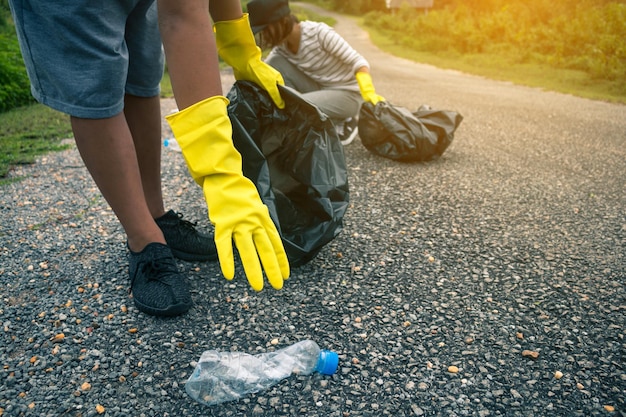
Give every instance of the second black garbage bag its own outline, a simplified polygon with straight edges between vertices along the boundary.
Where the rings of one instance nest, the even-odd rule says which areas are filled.
[[[371,152],[390,159],[406,162],[418,162],[431,160],[440,157],[453,140],[455,132],[463,119],[462,115],[454,111],[444,110],[434,110],[427,106],[423,106],[413,112],[408,109],[382,100],[375,105],[364,103],[361,108],[359,115],[358,133],[363,145]]]
[[[291,89],[280,87],[281,94],[286,104],[284,109],[277,108],[267,93],[253,82],[236,81],[227,96],[230,102],[228,109],[233,128],[233,143],[242,156],[244,175],[254,182],[264,203],[268,206],[270,214],[280,233],[291,266],[300,266],[314,258],[324,246],[338,235],[343,226],[343,218],[349,204],[349,191],[345,156],[334,126],[329,118]]]

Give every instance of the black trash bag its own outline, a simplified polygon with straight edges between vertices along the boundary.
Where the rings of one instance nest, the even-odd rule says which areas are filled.
[[[278,109],[265,90],[253,83],[244,81],[236,81],[226,97],[230,100],[228,111],[233,127],[233,141],[243,160],[243,172],[256,186],[262,200],[267,206],[280,234],[291,266],[295,267],[307,263],[329,242],[335,238],[343,227],[343,217],[349,204],[349,191],[345,159],[343,149],[331,120],[314,105],[306,101],[294,90],[280,87],[280,91],[286,105],[284,109]]]
[[[393,105],[386,101],[382,101],[374,105],[366,101],[361,107],[359,115],[358,131],[362,144],[370,151],[380,156],[399,161],[408,162],[428,161],[441,156],[453,140],[455,131],[463,119],[459,113],[452,111],[434,110],[424,105],[414,112],[402,107]]]

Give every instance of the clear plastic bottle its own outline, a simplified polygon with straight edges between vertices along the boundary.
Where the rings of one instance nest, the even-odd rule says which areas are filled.
[[[177,152],[181,152],[181,149],[178,143],[175,138],[165,138],[163,142],[164,147],[165,147],[169,150],[175,151]]]
[[[247,394],[258,392],[270,387],[293,374],[307,375],[316,372],[326,375],[331,375],[336,372],[338,365],[338,353],[327,350],[321,350],[315,342],[310,340],[305,340],[276,351],[253,355],[241,352],[221,352],[214,350],[204,351],[193,373],[186,383],[185,390],[191,398],[205,405],[213,405],[238,399]]]

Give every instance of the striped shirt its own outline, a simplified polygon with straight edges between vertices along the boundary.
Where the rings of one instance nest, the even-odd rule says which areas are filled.
[[[364,66],[369,68],[369,63],[340,36],[333,28],[322,22],[301,21],[301,36],[298,53],[293,54],[285,44],[274,47],[269,54],[278,54],[282,56],[319,84],[324,89],[340,89],[360,91],[355,76],[356,70]]]

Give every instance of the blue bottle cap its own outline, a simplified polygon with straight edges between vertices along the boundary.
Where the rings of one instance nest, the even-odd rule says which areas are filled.
[[[327,375],[333,375],[337,371],[339,360],[337,353],[329,350],[321,350],[320,353],[316,369],[320,374]]]

